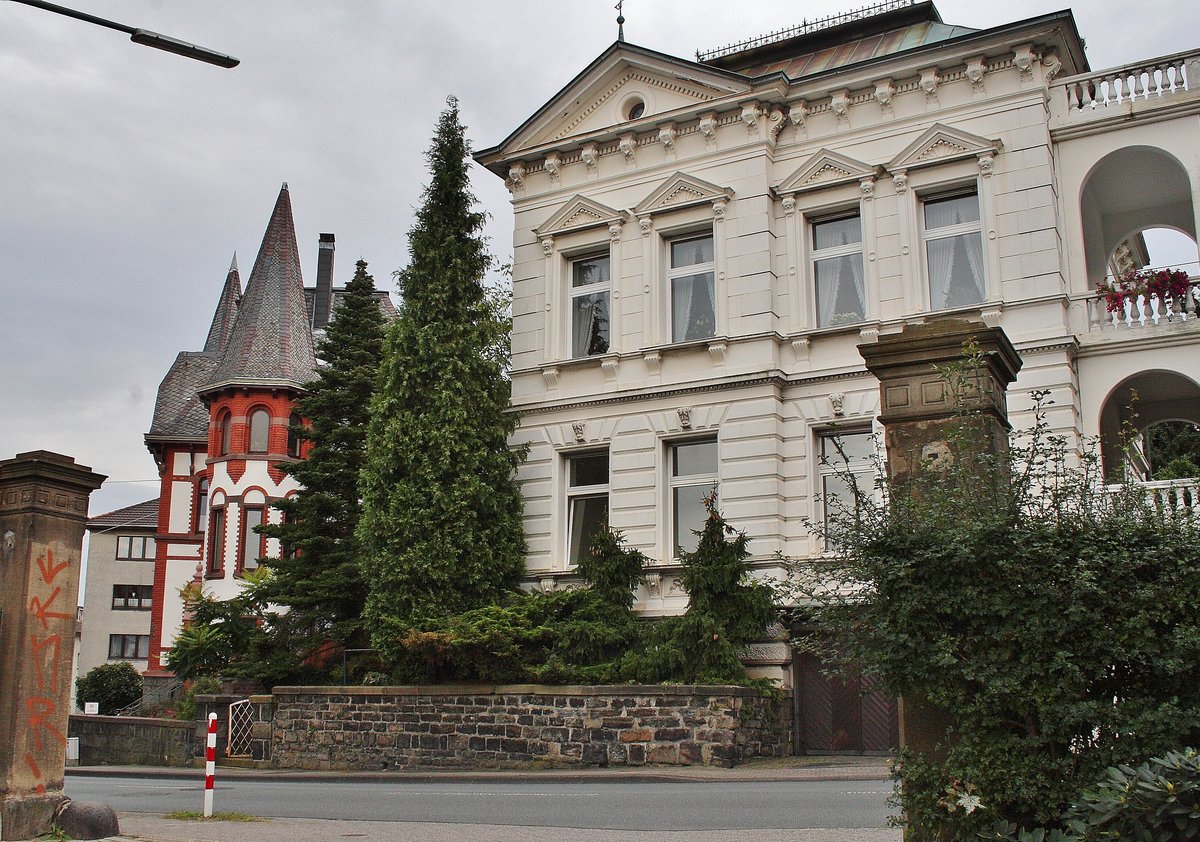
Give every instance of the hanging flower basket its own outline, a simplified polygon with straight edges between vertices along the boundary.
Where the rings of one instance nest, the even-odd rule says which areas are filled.
[[[1135,304],[1138,296],[1145,295],[1148,301],[1152,295],[1157,295],[1161,301],[1168,296],[1177,301],[1186,294],[1189,286],[1189,278],[1185,271],[1174,269],[1143,270],[1130,271],[1119,277],[1101,282],[1096,291],[1105,298],[1107,311],[1111,313],[1123,311],[1127,300]]]

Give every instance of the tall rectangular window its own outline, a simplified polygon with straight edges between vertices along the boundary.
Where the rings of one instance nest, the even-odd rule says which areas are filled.
[[[144,659],[148,658],[149,646],[149,635],[121,634],[111,634],[108,658],[112,660],[122,660]]]
[[[117,536],[116,560],[151,560],[155,558],[156,549],[155,538],[142,536]]]
[[[248,571],[256,569],[259,564],[258,560],[266,555],[265,548],[266,536],[260,534],[255,530],[263,524],[264,512],[263,507],[244,507],[242,511],[241,532],[241,544],[239,550],[238,571]]]
[[[718,479],[718,451],[716,439],[703,439],[672,444],[668,447],[669,491],[671,514],[671,546],[676,557],[682,552],[693,552],[698,544],[699,533],[703,530],[707,517],[704,500],[716,491]]]
[[[819,461],[820,493],[822,504],[822,518],[827,531],[830,526],[832,515],[841,510],[854,510],[855,498],[851,483],[857,488],[860,495],[875,496],[875,439],[869,430],[821,433],[819,437],[820,457]]]
[[[567,531],[568,539],[567,558],[569,564],[575,565],[589,549],[592,539],[607,525],[609,505],[609,452],[602,451],[573,455],[566,457],[567,479]]]
[[[972,192],[924,199],[923,206],[924,235],[930,294],[930,307],[935,311],[979,304],[986,299],[986,286],[978,193]]]
[[[607,353],[610,347],[611,323],[610,311],[611,289],[610,255],[603,254],[576,259],[571,262],[571,282],[570,301],[571,323],[571,355],[576,358]]]
[[[223,574],[223,563],[225,532],[225,509],[221,507],[211,509],[210,526],[207,536],[208,543],[207,548],[206,568],[208,575],[217,576]]]
[[[855,214],[815,221],[811,223],[812,246],[812,269],[815,286],[818,327],[829,327],[860,322],[865,319],[865,305],[866,297],[864,280],[862,231],[860,215]]]
[[[669,265],[668,274],[671,304],[672,342],[682,342],[710,338],[716,333],[716,312],[714,240],[711,232],[703,235],[676,239],[669,242]]]
[[[195,509],[196,513],[195,524],[195,533],[203,533],[207,527],[209,482],[208,478],[201,478],[196,485],[196,500]]]

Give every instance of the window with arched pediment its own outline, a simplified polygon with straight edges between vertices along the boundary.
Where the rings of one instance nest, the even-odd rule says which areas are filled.
[[[256,408],[249,415],[249,438],[248,453],[264,453],[268,452],[270,422],[270,414],[265,408]]]

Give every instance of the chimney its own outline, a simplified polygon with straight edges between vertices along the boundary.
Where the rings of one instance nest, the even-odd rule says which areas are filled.
[[[318,257],[313,316],[313,329],[322,329],[326,326],[330,319],[332,307],[332,284],[334,265],[335,236],[330,233],[320,233],[319,238]]]

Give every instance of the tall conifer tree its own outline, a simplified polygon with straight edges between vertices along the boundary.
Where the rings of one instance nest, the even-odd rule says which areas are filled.
[[[355,532],[361,512],[358,481],[364,460],[369,409],[382,355],[384,320],[377,301],[375,285],[364,261],[360,260],[316,351],[323,364],[295,409],[308,423],[292,431],[312,443],[306,459],[281,466],[302,484],[300,492],[276,504],[284,513],[285,523],[262,528],[265,533],[278,538],[290,552],[264,563],[274,572],[263,584],[262,597],[289,609],[278,625],[296,638],[290,642],[303,652],[329,640],[352,646],[366,643],[361,616],[367,593],[358,568],[361,549]]]
[[[389,326],[378,387],[372,403],[366,462],[361,483],[364,507],[359,533],[364,545],[363,571],[370,588],[365,615],[378,647],[392,653],[399,633],[426,618],[440,617],[487,604],[514,587],[523,567],[522,505],[514,474],[523,454],[508,445],[518,419],[509,412],[510,386],[505,374],[509,358],[508,319],[503,305],[483,284],[491,259],[481,235],[485,215],[477,211],[468,180],[469,149],[454,98],[440,118],[428,157],[432,175],[409,237],[411,263],[398,275],[403,299],[398,318]]]

